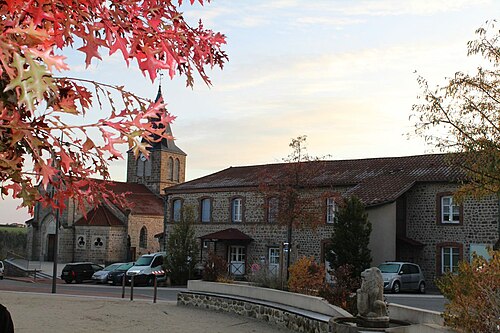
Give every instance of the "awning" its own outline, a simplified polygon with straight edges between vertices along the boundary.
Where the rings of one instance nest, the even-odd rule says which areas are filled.
[[[397,242],[399,242],[415,247],[423,247],[426,245],[416,240],[403,236],[397,236]]]
[[[216,242],[217,241],[233,241],[250,242],[254,240],[249,236],[237,229],[233,228],[228,228],[230,229],[227,229],[212,233],[204,235],[200,237],[198,237],[202,240],[207,240]]]

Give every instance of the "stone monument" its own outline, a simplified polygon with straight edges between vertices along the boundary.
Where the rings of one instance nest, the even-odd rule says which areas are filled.
[[[359,324],[364,327],[379,328],[385,328],[389,326],[389,318],[387,312],[387,308],[383,296],[383,288],[384,288],[382,275],[380,270],[376,267],[372,267],[363,271],[361,275],[362,283],[361,288],[357,290],[357,304]]]

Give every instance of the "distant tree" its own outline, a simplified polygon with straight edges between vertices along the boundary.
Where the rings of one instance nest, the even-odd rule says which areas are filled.
[[[478,55],[482,56],[482,63],[478,64],[477,72],[472,75],[458,70],[452,78],[448,78],[447,84],[430,89],[428,81],[419,75],[418,80],[422,91],[419,97],[422,102],[413,106],[414,117],[416,117],[415,132],[427,141],[444,152],[457,152],[462,154],[450,154],[450,162],[458,165],[466,171],[468,178],[457,194],[458,200],[467,195],[481,196],[489,194],[498,194],[500,190],[500,40],[500,31],[496,28],[494,22],[487,22],[487,28],[482,27],[476,30],[477,39],[467,43],[469,56]]]
[[[267,169],[261,176],[260,189],[266,198],[266,209],[269,213],[269,208],[273,208],[271,213],[274,217],[277,225],[283,226],[287,226],[287,239],[290,249],[287,253],[287,268],[290,264],[290,254],[292,246],[293,230],[296,228],[313,228],[322,223],[321,216],[318,212],[318,197],[307,192],[317,187],[318,183],[314,180],[321,174],[324,168],[323,158],[317,157],[311,157],[307,152],[306,142],[307,136],[303,135],[293,139],[289,145],[293,149],[288,157],[283,159],[284,164],[272,169]],[[270,207],[271,202],[273,202],[274,207]]]
[[[368,215],[362,202],[356,197],[345,198],[340,206],[335,218],[331,240],[331,244],[326,254],[326,260],[330,262],[331,268],[335,270],[341,266],[348,265],[352,268],[352,277],[359,277],[362,271],[370,266],[371,262],[371,252],[368,246],[372,228],[371,224],[368,220]]]
[[[181,223],[175,224],[169,236],[167,244],[166,268],[169,272],[173,284],[182,285],[186,284],[192,273],[197,262],[196,259],[199,253],[199,246],[194,231],[193,224],[195,220],[194,209],[188,206],[183,209]]]

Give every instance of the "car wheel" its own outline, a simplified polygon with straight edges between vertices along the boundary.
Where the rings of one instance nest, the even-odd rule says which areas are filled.
[[[420,292],[418,293],[424,294],[426,291],[425,287],[425,283],[423,282],[422,281],[419,285],[418,291]]]
[[[64,280],[66,284],[70,284],[72,281],[73,280],[68,280],[66,279]]]
[[[400,283],[399,281],[395,281],[392,288],[392,293],[396,294],[400,292]]]
[[[82,283],[82,279],[81,278],[77,278],[76,281],[77,285],[78,284]]]
[[[2,276],[0,276],[0,280],[3,280],[4,277]]]

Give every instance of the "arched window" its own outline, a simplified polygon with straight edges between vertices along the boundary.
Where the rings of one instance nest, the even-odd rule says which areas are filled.
[[[150,154],[148,159],[144,162],[145,164],[145,175],[146,177],[150,177],[152,173],[152,158],[153,158],[152,154]]]
[[[182,200],[180,199],[174,199],[172,205],[172,221],[175,222],[180,222],[181,220],[182,202]]]
[[[174,158],[170,157],[168,159],[168,178],[169,180],[173,180],[174,168],[174,164],[173,159]]]
[[[179,180],[180,164],[179,159],[175,159],[174,174],[174,181],[179,182]]]
[[[267,219],[269,223],[273,223],[277,222],[279,205],[279,199],[275,197],[273,197],[268,199],[267,215]]]
[[[200,201],[201,210],[201,222],[210,222],[211,220],[211,199],[209,198],[205,198]]]
[[[143,226],[140,231],[139,243],[139,247],[142,248],[147,248],[147,230],[145,226]]]
[[[241,223],[243,218],[243,202],[242,198],[236,198],[232,200],[231,205],[231,221],[234,223]]]

